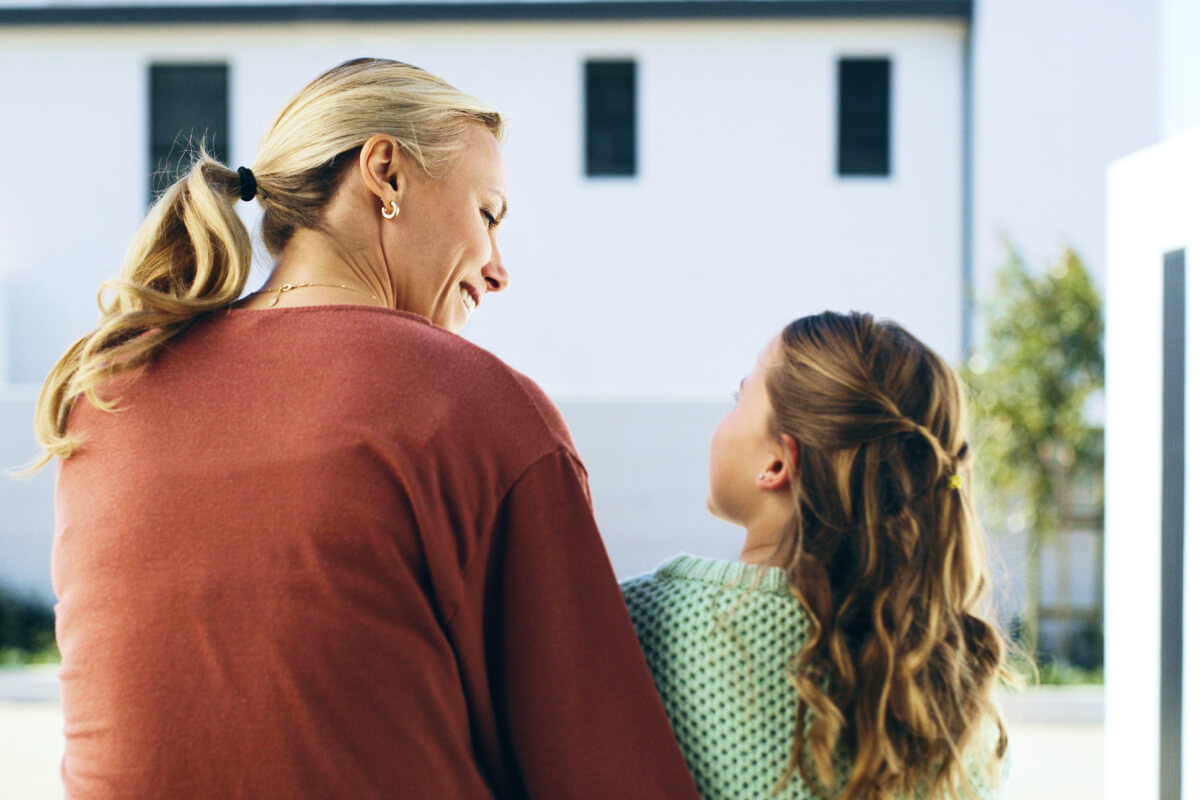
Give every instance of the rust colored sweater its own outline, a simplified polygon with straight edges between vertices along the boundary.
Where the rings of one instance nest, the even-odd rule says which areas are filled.
[[[66,739],[63,773],[68,798],[437,798],[695,798],[695,790],[656,693],[592,517],[584,472],[557,409],[533,383],[483,350],[412,315],[354,305],[222,313],[199,322],[133,379],[115,384],[125,411],[103,414],[81,400],[71,414],[70,431],[87,436],[85,444],[59,467],[53,559]]]

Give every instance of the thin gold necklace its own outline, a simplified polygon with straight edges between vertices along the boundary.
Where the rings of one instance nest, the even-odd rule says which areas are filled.
[[[377,296],[371,293],[358,289],[344,285],[340,285],[319,283],[287,283],[279,287],[272,289],[262,289],[252,294],[273,293],[273,296],[267,307],[273,307],[277,305],[282,294],[296,289],[314,287],[337,288],[354,292],[370,297],[377,302],[381,302]]]

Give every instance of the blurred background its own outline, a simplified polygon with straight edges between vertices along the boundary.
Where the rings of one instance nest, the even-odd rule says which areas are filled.
[[[1106,419],[1105,316],[1108,275],[1144,269],[1113,260],[1113,164],[1199,125],[1200,3],[1190,0],[477,0],[469,2],[0,2],[0,467],[20,467],[37,454],[30,423],[40,381],[63,350],[96,321],[95,289],[114,274],[153,196],[177,172],[190,142],[202,141],[229,166],[253,165],[257,139],[290,96],[318,73],[349,57],[378,56],[416,63],[500,108],[508,117],[509,215],[499,242],[512,287],[485,305],[464,334],[541,383],[563,410],[590,473],[596,513],[618,577],[638,575],[680,551],[735,559],[742,534],[706,513],[708,437],[763,344],[794,317],[827,309],[868,311],[901,322],[961,369],[976,407],[980,502],[993,555],[1000,618],[1041,666],[1041,687],[1008,699],[1016,758],[1012,797],[1116,796],[1105,755],[1106,611]],[[55,797],[60,748],[49,558],[53,527],[53,469],[29,479],[0,479],[0,662],[13,667],[0,672],[0,797]],[[1154,746],[1135,797],[1181,797],[1186,730],[1166,712],[1183,701],[1155,682]],[[1131,579],[1129,590],[1163,597],[1140,621],[1152,627],[1171,615],[1170,585]],[[1145,655],[1147,675],[1167,674],[1167,622]],[[1131,410],[1161,452],[1168,420]],[[1125,195],[1132,209],[1163,192],[1140,183]],[[1143,401],[1164,413],[1161,370]],[[1171,151],[1157,170],[1168,181],[1181,157]],[[1148,541],[1167,522],[1146,516]]]

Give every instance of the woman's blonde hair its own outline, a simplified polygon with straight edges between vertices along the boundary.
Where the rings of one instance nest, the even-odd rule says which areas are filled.
[[[98,396],[98,389],[112,378],[146,363],[169,340],[202,315],[225,307],[241,297],[253,263],[250,235],[233,207],[242,193],[240,174],[200,151],[187,175],[170,186],[152,208],[134,238],[118,278],[103,283],[98,294],[101,317],[95,329],[74,343],[51,370],[41,390],[35,416],[35,436],[45,452],[36,469],[55,456],[69,458],[80,442],[66,432],[73,400],[82,395],[101,410],[115,410],[115,402]],[[262,211],[262,237],[269,253],[277,255],[298,228],[322,230],[322,215],[340,177],[368,138],[381,133],[395,137],[405,153],[432,176],[465,144],[470,124],[482,124],[499,140],[505,123],[497,111],[418,67],[390,60],[358,59],[341,64],[318,77],[291,99],[264,134],[252,170]]]
[[[870,315],[825,313],[793,321],[780,335],[781,362],[771,368],[766,379],[774,434],[794,437],[799,451],[791,484],[796,511],[795,536],[786,537],[776,558],[786,567],[792,588],[810,619],[810,637],[788,670],[800,699],[794,743],[785,781],[798,773],[821,796],[862,799],[957,796],[971,790],[966,756],[980,753],[994,770],[1004,758],[1008,736],[992,695],[998,678],[1007,676],[1005,639],[988,616],[989,583],[983,544],[971,498],[971,460],[963,392],[956,374],[934,353],[896,323],[875,321]],[[987,729],[996,733],[994,749],[982,741]]]

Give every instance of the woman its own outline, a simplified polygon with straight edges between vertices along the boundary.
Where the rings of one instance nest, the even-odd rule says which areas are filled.
[[[695,791],[657,699],[591,515],[585,475],[558,411],[532,382],[454,334],[486,296],[509,283],[495,240],[506,209],[499,114],[426,72],[392,61],[356,60],[327,72],[297,94],[268,129],[253,167],[234,171],[204,156],[155,205],[132,245],[120,279],[109,283],[98,328],[71,347],[45,382],[36,427],[48,455],[60,457],[53,559],[66,739],[63,773],[68,797],[321,798],[695,797]],[[232,208],[239,198],[261,203],[263,241],[277,260],[264,288],[239,302],[252,263],[250,237]]]
[[[1005,641],[987,614],[988,578],[970,494],[970,460],[962,395],[955,373],[903,327],[864,315],[826,313],[794,321],[767,345],[712,438],[709,509],[747,532],[739,563],[681,556],[624,586],[627,602],[672,724],[705,800],[757,800],[775,795],[802,800],[925,800],[929,798],[993,798],[999,796],[1007,741],[992,691],[1005,670]]]

